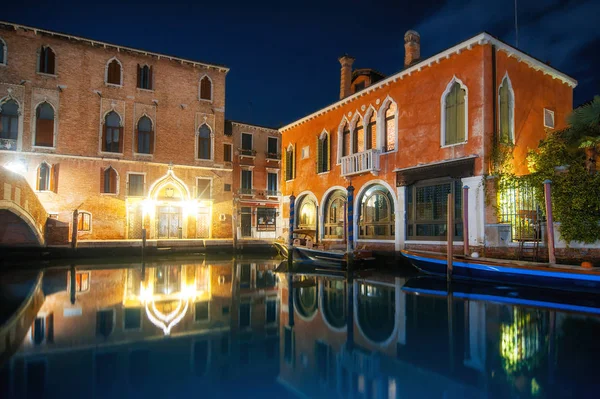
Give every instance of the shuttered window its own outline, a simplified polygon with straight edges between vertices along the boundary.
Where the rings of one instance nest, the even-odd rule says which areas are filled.
[[[113,152],[117,153],[122,152],[122,135],[121,118],[116,112],[112,111],[106,115],[105,119],[104,128],[103,147],[103,151],[108,152]]]
[[[458,82],[454,82],[444,101],[445,113],[445,136],[444,145],[449,145],[461,143],[465,141],[465,107],[466,91],[462,88]]]
[[[136,148],[138,153],[145,154],[152,154],[154,146],[154,134],[152,121],[147,116],[143,116],[138,122],[137,129],[137,144]]]
[[[107,77],[107,83],[117,85],[121,85],[121,66],[119,62],[115,59],[108,64]]]
[[[212,83],[208,77],[204,76],[201,80],[200,83],[200,99],[205,100],[212,100]]]
[[[376,148],[376,113],[373,111],[371,114],[367,124],[366,132],[365,147],[366,150],[372,149]]]
[[[295,175],[295,156],[294,149],[290,148],[286,151],[285,155],[286,159],[285,160],[286,170],[285,172],[286,180],[290,180],[294,179]]]
[[[343,129],[342,138],[342,156],[345,156],[350,155],[350,132],[348,124],[345,124]]]
[[[49,74],[55,74],[55,55],[53,51],[50,47],[43,46],[40,50],[39,59],[38,63],[39,67],[38,72]]]
[[[325,133],[321,135],[321,137],[317,139],[317,173],[322,173],[330,170],[330,162],[329,139],[329,135]]]
[[[54,147],[54,117],[55,119],[54,110],[51,105],[46,102],[39,104],[36,110],[36,129],[35,146]]]
[[[138,76],[137,81],[137,87],[142,89],[153,90],[153,67],[146,65],[142,66],[138,64],[137,71]]]
[[[509,80],[505,77],[499,90],[499,122],[500,140],[501,142],[510,144],[514,142],[513,120],[514,104],[514,99]]]

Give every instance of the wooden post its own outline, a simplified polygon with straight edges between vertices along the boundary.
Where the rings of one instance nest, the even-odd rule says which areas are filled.
[[[232,237],[233,249],[234,253],[236,252],[237,248],[237,225],[238,221],[237,214],[238,209],[237,202],[237,198],[234,198],[233,203],[234,204],[232,214]]]
[[[78,225],[78,211],[76,208],[73,212],[72,221],[72,227],[71,244],[71,248],[76,249],[77,245]]]
[[[545,180],[544,183],[545,203],[546,207],[547,231],[548,252],[550,265],[556,264],[555,249],[554,235],[553,220],[552,205],[551,198],[551,180]]]
[[[293,232],[294,228],[295,208],[295,201],[296,197],[292,193],[290,197],[289,214],[289,232],[288,243],[290,248],[293,244]],[[291,252],[291,248],[290,249],[290,253]]]
[[[319,240],[319,207],[317,204],[316,209],[316,216],[315,223],[316,227],[315,238],[315,244],[318,244]]]
[[[147,232],[145,228],[143,228],[142,231],[142,259],[143,259],[145,254],[146,242]]]
[[[463,252],[465,256],[469,256],[469,235],[468,224],[469,220],[468,215],[468,200],[469,186],[465,185],[463,188],[462,199],[462,207],[463,241]]]
[[[354,246],[354,235],[353,226],[354,212],[353,210],[354,192],[355,189],[350,182],[350,184],[347,188],[347,205],[346,209],[347,217],[347,228],[348,232],[347,237],[347,253],[353,252]]]
[[[76,272],[75,265],[71,265],[70,268],[70,301],[72,305],[74,305],[76,301]]]
[[[452,278],[453,264],[453,249],[454,227],[454,195],[451,193],[449,193],[447,199],[447,279],[449,282]]]

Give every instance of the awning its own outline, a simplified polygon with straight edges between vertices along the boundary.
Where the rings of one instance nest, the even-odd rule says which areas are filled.
[[[418,181],[445,177],[454,178],[460,178],[469,177],[474,175],[474,167],[476,155],[466,157],[421,165],[399,169],[395,169],[396,175],[396,186],[404,186],[412,184]]]

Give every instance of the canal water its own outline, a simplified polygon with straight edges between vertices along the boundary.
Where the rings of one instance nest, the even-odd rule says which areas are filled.
[[[0,377],[0,398],[236,398],[240,397],[443,398],[598,398],[600,394],[600,317],[600,303],[593,298],[578,298],[576,294],[533,293],[509,287],[456,284],[448,287],[444,281],[433,280],[405,270],[365,271],[348,274],[316,270],[314,274],[296,275],[276,272],[279,259],[244,257],[235,259],[194,257],[124,264],[70,265],[0,274],[4,310],[2,324],[13,323],[0,335],[2,354]],[[26,304],[16,315],[20,297]]]

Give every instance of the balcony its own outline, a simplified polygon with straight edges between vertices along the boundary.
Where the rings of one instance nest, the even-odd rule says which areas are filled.
[[[256,190],[254,189],[244,188],[240,188],[238,191],[239,195],[244,196],[255,196],[256,192]]]
[[[281,192],[276,190],[266,190],[265,193],[266,197],[277,197],[281,196]]]
[[[12,139],[0,138],[0,149],[16,151],[17,147],[17,141],[16,139]]]
[[[256,151],[252,149],[246,149],[240,148],[238,149],[240,157],[245,157],[254,158],[256,155]]]
[[[281,155],[280,153],[266,152],[265,155],[266,155],[266,159],[269,160],[277,161],[281,160]]]
[[[369,172],[376,176],[380,169],[380,154],[378,150],[374,149],[371,149],[366,151],[345,156],[341,158],[341,176],[351,176]]]

